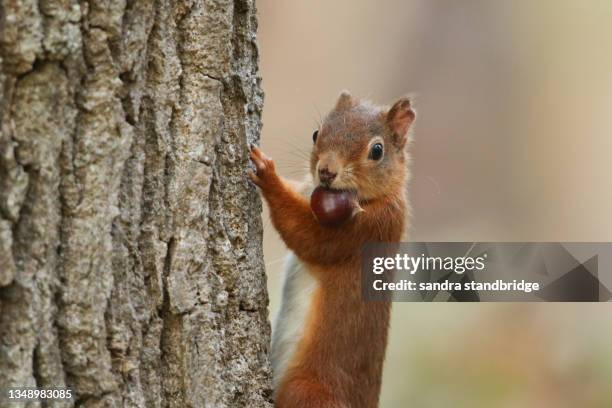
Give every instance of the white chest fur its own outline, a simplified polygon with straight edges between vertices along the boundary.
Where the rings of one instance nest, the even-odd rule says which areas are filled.
[[[288,365],[295,353],[298,344],[303,335],[305,323],[311,308],[311,301],[318,282],[313,278],[302,263],[296,258],[294,254],[290,252],[286,262],[281,307],[274,323],[271,350],[271,358],[273,370],[273,380],[274,390],[278,387],[284,375]]]

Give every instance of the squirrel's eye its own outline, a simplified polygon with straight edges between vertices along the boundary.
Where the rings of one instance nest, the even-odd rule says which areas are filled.
[[[377,143],[372,146],[369,154],[369,158],[373,160],[379,160],[382,158],[383,154],[383,146],[381,143]]]
[[[313,143],[316,143],[319,131],[317,130],[315,130],[312,135]]]

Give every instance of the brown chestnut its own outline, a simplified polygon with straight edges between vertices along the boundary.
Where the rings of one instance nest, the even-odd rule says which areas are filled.
[[[358,206],[355,194],[347,191],[329,189],[319,186],[313,192],[311,196],[311,208],[315,216],[320,224],[330,227],[338,227],[352,217]]]

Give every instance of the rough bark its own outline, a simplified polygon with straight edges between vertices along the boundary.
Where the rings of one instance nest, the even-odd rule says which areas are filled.
[[[261,238],[261,204],[254,187],[245,180],[248,145],[259,138],[262,95],[257,74],[256,24],[254,0],[117,0],[95,1],[53,0],[0,0],[0,387],[70,387],[77,397],[71,402],[55,403],[51,406],[120,407],[269,407],[271,397],[268,359],[269,330]]]

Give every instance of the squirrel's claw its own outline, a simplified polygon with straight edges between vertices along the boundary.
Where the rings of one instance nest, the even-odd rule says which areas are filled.
[[[247,173],[248,177],[250,178],[252,182],[258,186],[262,185],[261,184],[261,180],[254,172],[249,170]]]

